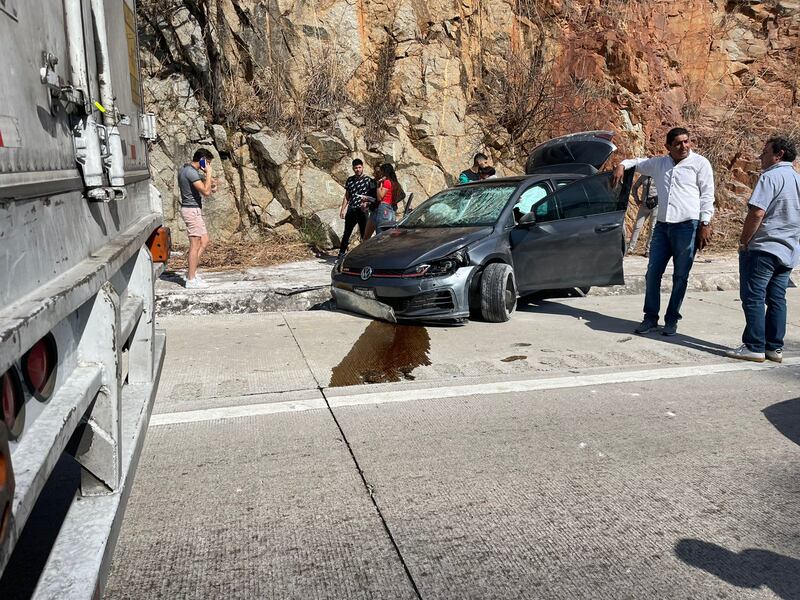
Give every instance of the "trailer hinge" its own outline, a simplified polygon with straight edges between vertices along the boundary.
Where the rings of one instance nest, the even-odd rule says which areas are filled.
[[[70,85],[64,85],[62,80],[56,72],[55,68],[59,61],[58,57],[48,52],[43,52],[43,56],[42,61],[43,65],[40,69],[40,77],[41,83],[47,87],[50,93],[50,107],[51,113],[55,114],[58,110],[59,106],[63,105],[65,111],[69,114],[86,114],[86,101],[83,91]]]
[[[153,113],[142,113],[140,116],[140,137],[148,141],[155,141],[158,137],[156,127],[156,115]]]

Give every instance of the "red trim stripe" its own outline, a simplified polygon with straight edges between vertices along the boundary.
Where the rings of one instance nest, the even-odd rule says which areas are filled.
[[[421,274],[385,274],[373,273],[370,278],[414,278],[423,277],[425,273]],[[360,271],[356,271],[345,269],[342,272],[347,275],[354,276],[360,276]]]
[[[2,131],[0,131],[0,147],[5,147],[4,144],[2,135]]]

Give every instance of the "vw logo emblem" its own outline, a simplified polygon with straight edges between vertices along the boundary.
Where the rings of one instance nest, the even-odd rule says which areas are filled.
[[[370,267],[368,266],[363,268],[360,274],[360,278],[364,281],[368,280],[372,275],[373,271],[374,270]]]

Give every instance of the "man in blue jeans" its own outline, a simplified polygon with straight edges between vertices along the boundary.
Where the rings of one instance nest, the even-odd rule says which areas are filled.
[[[762,173],[748,202],[748,212],[739,241],[740,279],[740,296],[746,321],[741,346],[726,353],[727,357],[758,362],[770,361],[781,362],[787,315],[785,294],[792,268],[797,265],[800,258],[800,177],[791,164],[796,158],[795,144],[783,137],[773,137],[767,141],[760,156]]]
[[[661,298],[660,294],[661,280],[669,260],[673,259],[673,285],[662,334],[669,336],[676,335],[678,322],[681,318],[680,309],[686,292],[689,274],[697,250],[702,250],[711,239],[710,221],[714,213],[714,180],[712,168],[708,160],[691,150],[692,145],[688,130],[679,127],[671,129],[667,134],[665,146],[669,154],[650,158],[639,158],[624,160],[614,170],[612,184],[616,185],[623,178],[625,169],[635,167],[641,175],[652,177],[658,196],[657,221],[651,241],[647,273],[643,320],[634,332],[638,334],[646,334],[658,329]]]

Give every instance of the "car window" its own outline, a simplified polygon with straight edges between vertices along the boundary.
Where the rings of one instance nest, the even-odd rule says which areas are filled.
[[[568,185],[574,182],[576,180],[574,179],[567,179],[565,180],[557,180],[556,183],[556,188],[559,189]]]
[[[611,189],[611,173],[605,173],[601,175],[579,180],[558,190],[547,202],[556,201],[561,218],[566,219],[618,211],[617,191]],[[537,206],[537,222],[539,220]],[[548,211],[553,210],[548,207]]]
[[[542,202],[535,207],[536,220],[538,223],[558,220],[560,218],[560,214],[556,197],[552,195],[552,197]]]
[[[399,227],[408,228],[463,227],[493,225],[517,188],[517,184],[487,184],[462,186],[445,190],[426,201],[399,223]]]
[[[548,195],[550,191],[544,184],[536,184],[523,192],[514,207],[514,214],[525,215],[531,210],[534,204]]]

